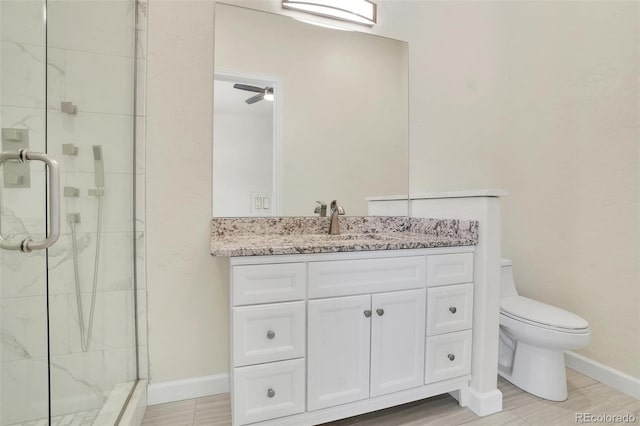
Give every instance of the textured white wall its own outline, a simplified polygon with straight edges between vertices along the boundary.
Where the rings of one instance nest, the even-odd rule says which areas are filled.
[[[638,140],[639,100],[639,2],[509,2],[493,3],[435,2],[410,5],[414,12],[406,19],[408,31],[420,24],[415,37],[409,35],[411,56],[411,192],[420,192],[493,187],[507,188],[511,195],[504,200],[503,223],[503,255],[513,258],[517,283],[522,294],[568,309],[588,319],[593,331],[593,341],[581,354],[636,377],[640,377],[639,187],[639,144]]]
[[[209,255],[212,183],[213,38],[213,1],[152,1],[148,6],[146,197],[148,311],[150,376],[152,382],[202,376],[227,370],[228,347],[227,328],[228,299],[227,274],[223,259],[214,259]]]
[[[640,379],[640,220],[639,212],[640,190],[639,134],[640,114],[640,2],[559,2],[506,5],[503,12],[503,60],[500,77],[503,107],[500,143],[492,148],[499,161],[499,186],[509,189],[512,195],[505,200],[503,253],[513,258],[517,284],[523,294],[573,311],[588,320],[592,329],[592,343],[579,353]]]

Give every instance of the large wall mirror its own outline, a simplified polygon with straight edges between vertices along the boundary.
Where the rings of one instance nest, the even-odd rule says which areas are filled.
[[[408,194],[408,43],[370,34],[325,28],[298,21],[290,17],[217,2],[215,16],[215,58],[213,180],[213,216],[313,216],[317,200],[329,203],[335,198],[348,215],[367,215],[367,197]]]

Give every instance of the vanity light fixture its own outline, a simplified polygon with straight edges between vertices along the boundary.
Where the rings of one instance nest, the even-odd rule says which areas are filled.
[[[326,28],[343,31],[349,31],[351,32],[355,30],[347,28],[337,25],[332,25],[327,23],[311,20],[294,17],[292,18],[296,20],[308,24],[310,24],[321,27]]]
[[[290,9],[335,19],[369,26],[373,26],[377,21],[377,6],[373,1],[367,0],[282,0],[282,7],[286,9]]]

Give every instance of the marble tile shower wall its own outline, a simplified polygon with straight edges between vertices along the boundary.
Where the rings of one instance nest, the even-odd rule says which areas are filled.
[[[146,30],[146,1],[84,1],[49,0],[47,11],[48,33],[45,59],[42,1],[2,1],[1,57],[2,77],[0,117],[2,127],[29,129],[30,149],[44,152],[46,131],[48,152],[61,164],[61,185],[80,188],[80,197],[61,199],[61,238],[49,251],[48,267],[52,405],[53,415],[102,407],[115,384],[134,380],[136,365],[133,285],[134,281],[133,239],[138,253],[138,309],[140,357],[139,377],[147,377],[146,334],[146,301],[144,251],[144,105]],[[46,337],[46,272],[43,252],[28,254],[2,252],[0,340],[2,425],[46,417],[47,342]],[[70,228],[66,220],[67,213],[80,213],[82,221],[78,225],[79,270],[85,319],[90,305],[96,240],[97,198],[88,195],[88,190],[95,187],[92,145],[103,145],[105,176],[105,187],[100,264],[92,342],[88,352],[83,352],[80,342]],[[44,228],[43,201],[45,195],[44,174],[32,167],[32,185],[29,190],[3,190],[2,233],[18,236],[42,234]],[[78,108],[78,114],[71,115],[60,112],[60,101],[72,101]],[[79,146],[78,156],[62,155],[62,143]],[[134,178],[137,185],[135,232],[132,224]],[[136,169],[132,171],[134,122],[137,140]],[[134,111],[134,62],[137,67],[137,107]],[[133,27],[136,6],[139,12],[136,32]],[[134,58],[134,43],[137,43],[137,54]]]

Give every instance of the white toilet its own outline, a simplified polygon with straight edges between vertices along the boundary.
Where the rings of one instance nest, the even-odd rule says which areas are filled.
[[[555,401],[564,401],[567,397],[564,351],[582,348],[590,342],[591,336],[588,322],[579,316],[556,307],[518,295],[515,285],[511,260],[502,258],[501,279],[500,323],[500,340],[498,370],[500,375],[523,390],[542,398]]]

